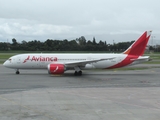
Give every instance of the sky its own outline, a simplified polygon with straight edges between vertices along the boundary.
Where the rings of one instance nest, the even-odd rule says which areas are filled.
[[[23,40],[29,41],[33,40],[37,40],[44,41],[48,39],[59,39],[61,40],[66,39],[70,40],[78,38],[84,35],[87,40],[92,40],[94,36],[97,42],[100,40],[105,41],[108,43],[119,42],[123,42],[127,41],[136,40],[144,31],[149,30],[153,30],[151,41],[150,39],[150,44],[160,44],[160,13],[159,15],[160,7],[160,0],[0,0],[0,42],[12,42],[12,38],[15,38],[19,43]]]

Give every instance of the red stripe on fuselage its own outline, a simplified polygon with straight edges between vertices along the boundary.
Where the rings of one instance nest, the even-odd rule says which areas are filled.
[[[134,62],[132,59],[136,59],[140,56],[127,55],[127,57],[119,63],[105,69],[110,69],[123,67],[128,65]]]

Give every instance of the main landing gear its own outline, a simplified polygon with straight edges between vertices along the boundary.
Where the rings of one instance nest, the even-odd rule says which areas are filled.
[[[77,76],[81,76],[82,74],[82,73],[81,69],[77,66],[74,67],[75,71],[74,75]]]
[[[19,69],[17,69],[16,72],[16,74],[20,74]]]
[[[75,71],[74,75],[77,76],[81,76],[82,75],[82,71]]]

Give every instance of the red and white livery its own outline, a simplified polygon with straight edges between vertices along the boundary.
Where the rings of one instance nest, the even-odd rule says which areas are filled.
[[[32,54],[31,53],[25,54],[21,54],[10,57],[9,59],[4,62],[4,66],[9,68],[16,69],[16,74],[20,74],[19,69],[48,69],[49,74],[63,74],[65,71],[70,70],[75,70],[75,75],[82,75],[82,70],[87,69],[109,69],[118,68],[130,65],[132,65],[140,63],[147,61],[149,61],[149,56],[143,56],[146,46],[151,35],[151,31],[145,31],[139,39],[134,42],[127,50],[122,53],[118,54],[46,54],[42,53],[36,54],[38,53]]]

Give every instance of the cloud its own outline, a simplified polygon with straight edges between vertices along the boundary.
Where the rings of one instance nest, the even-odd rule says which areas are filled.
[[[64,25],[58,25],[46,24],[42,24],[35,21],[31,21],[22,19],[18,19],[18,22],[17,19],[4,19],[0,19],[0,28],[1,38],[2,36],[5,37],[7,39],[17,38],[18,37],[22,38],[23,35],[25,37],[23,38],[24,40],[27,36],[27,40],[28,39],[43,37],[43,38],[46,37],[46,38],[51,36],[51,34],[54,38],[54,35],[58,35],[70,33],[72,28],[72,27]],[[3,21],[5,20],[5,22]]]
[[[153,30],[156,35],[160,34],[160,29],[159,31],[160,26],[159,19],[160,19],[159,12],[160,8],[159,6],[160,0],[145,1],[147,0],[118,0],[120,1],[114,0],[98,0],[100,1],[92,0],[84,0],[86,1],[78,0],[45,0],[47,1],[41,0],[34,0],[30,1],[26,0],[0,0],[0,39],[10,39],[14,37],[21,40],[26,39],[30,40],[33,39],[45,40],[49,38],[56,39],[74,38],[82,36],[99,36],[99,37],[99,39],[107,39],[100,36],[112,35],[117,35],[121,36],[124,34],[128,36],[127,38],[129,39],[129,34],[139,34],[147,30]],[[116,38],[121,38],[120,36]],[[118,40],[123,40],[122,38]]]

